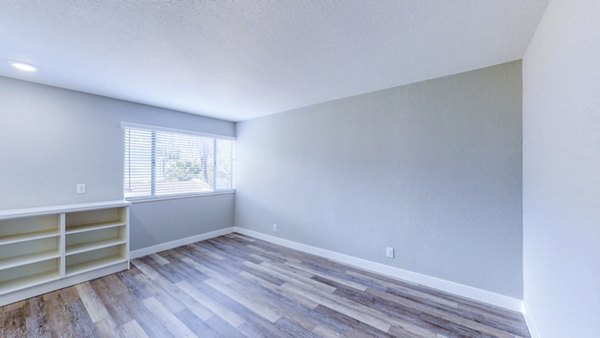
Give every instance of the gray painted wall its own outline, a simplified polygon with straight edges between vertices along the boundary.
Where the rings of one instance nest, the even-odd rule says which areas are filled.
[[[120,125],[122,121],[205,132],[229,136],[235,136],[235,125],[229,122],[118,100],[0,77],[0,152],[3,164],[0,170],[0,209],[6,209],[123,199],[123,137]],[[186,200],[158,201],[132,206],[132,250],[233,225],[233,195],[226,196],[220,195]],[[77,196],[75,189],[77,183],[87,183],[87,194]]]
[[[222,194],[219,195],[177,199],[145,203],[137,203],[133,205],[131,213],[131,246],[133,250],[150,246],[228,227],[232,227],[234,223],[234,194]]]
[[[518,298],[522,298],[522,195],[521,126],[522,94],[520,61],[325,103],[284,113],[238,123],[235,225],[291,240],[378,262]],[[396,247],[396,259],[384,258],[385,246]],[[271,232],[273,223],[279,224],[279,232]]]
[[[550,3],[525,56],[523,66],[524,90],[523,159],[524,201],[524,300],[541,336],[545,338],[572,337],[587,338],[600,337],[600,86],[600,23],[598,17],[600,2],[592,0],[577,1],[555,0]]]

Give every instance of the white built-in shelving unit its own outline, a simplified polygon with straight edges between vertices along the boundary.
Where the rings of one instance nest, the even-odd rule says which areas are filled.
[[[0,306],[129,268],[129,201],[112,201],[106,202],[0,211]]]

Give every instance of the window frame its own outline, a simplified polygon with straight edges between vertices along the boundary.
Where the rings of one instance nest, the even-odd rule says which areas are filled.
[[[194,136],[207,137],[215,139],[229,140],[234,141],[232,148],[232,170],[231,177],[232,189],[227,189],[215,190],[207,192],[177,193],[166,195],[155,195],[155,191],[152,191],[150,196],[125,197],[125,174],[123,170],[123,179],[121,183],[121,186],[123,190],[123,199],[135,203],[139,203],[156,201],[199,197],[229,194],[235,193],[235,183],[234,179],[235,167],[235,143],[236,137],[202,132],[149,125],[125,122],[120,122],[122,134],[121,144],[125,146],[125,132],[126,128],[130,128],[143,129],[153,131],[167,132]],[[154,171],[156,170],[154,160],[151,169],[154,176]],[[125,163],[123,162],[122,168],[125,169]],[[125,154],[125,148],[121,154]],[[124,156],[122,160],[126,160]]]

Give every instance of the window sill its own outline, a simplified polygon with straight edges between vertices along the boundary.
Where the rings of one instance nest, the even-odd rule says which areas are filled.
[[[230,194],[234,194],[236,190],[228,190],[224,191],[220,191],[201,193],[181,194],[161,196],[143,197],[137,197],[126,198],[124,199],[134,204],[160,201],[169,200],[189,198],[203,197],[219,195]]]

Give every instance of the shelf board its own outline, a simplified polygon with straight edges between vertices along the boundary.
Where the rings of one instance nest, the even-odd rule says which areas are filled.
[[[77,264],[66,267],[67,272],[67,276],[70,276],[83,273],[90,271],[99,269],[120,263],[124,263],[128,261],[123,255],[114,255],[109,257],[98,259]]]
[[[78,204],[62,205],[46,207],[41,207],[20,209],[16,209],[0,211],[0,220],[5,219],[25,217],[53,214],[68,213],[91,210],[105,209],[109,208],[124,207],[130,206],[131,202],[120,200],[115,201],[88,203]]]
[[[53,259],[60,257],[60,253],[57,248],[56,250],[42,252],[20,256],[3,259],[0,259],[0,270],[8,269],[25,265]]]
[[[45,272],[10,280],[0,282],[0,295],[1,295],[28,288],[31,287],[48,282],[56,280],[60,278],[58,271],[52,271],[48,272]]]
[[[85,225],[71,226],[66,228],[66,235],[84,232],[110,228],[114,227],[125,226],[126,222],[116,221],[111,222],[106,222],[86,224]]]
[[[75,245],[67,246],[66,251],[67,256],[86,252],[113,246],[125,244],[127,240],[120,238],[114,238],[110,239],[94,242],[79,244]]]
[[[4,236],[0,236],[0,245],[12,244],[17,243],[34,240],[47,238],[54,237],[58,237],[60,234],[58,229],[50,229],[52,230],[47,230],[35,232],[27,233],[12,235]]]

